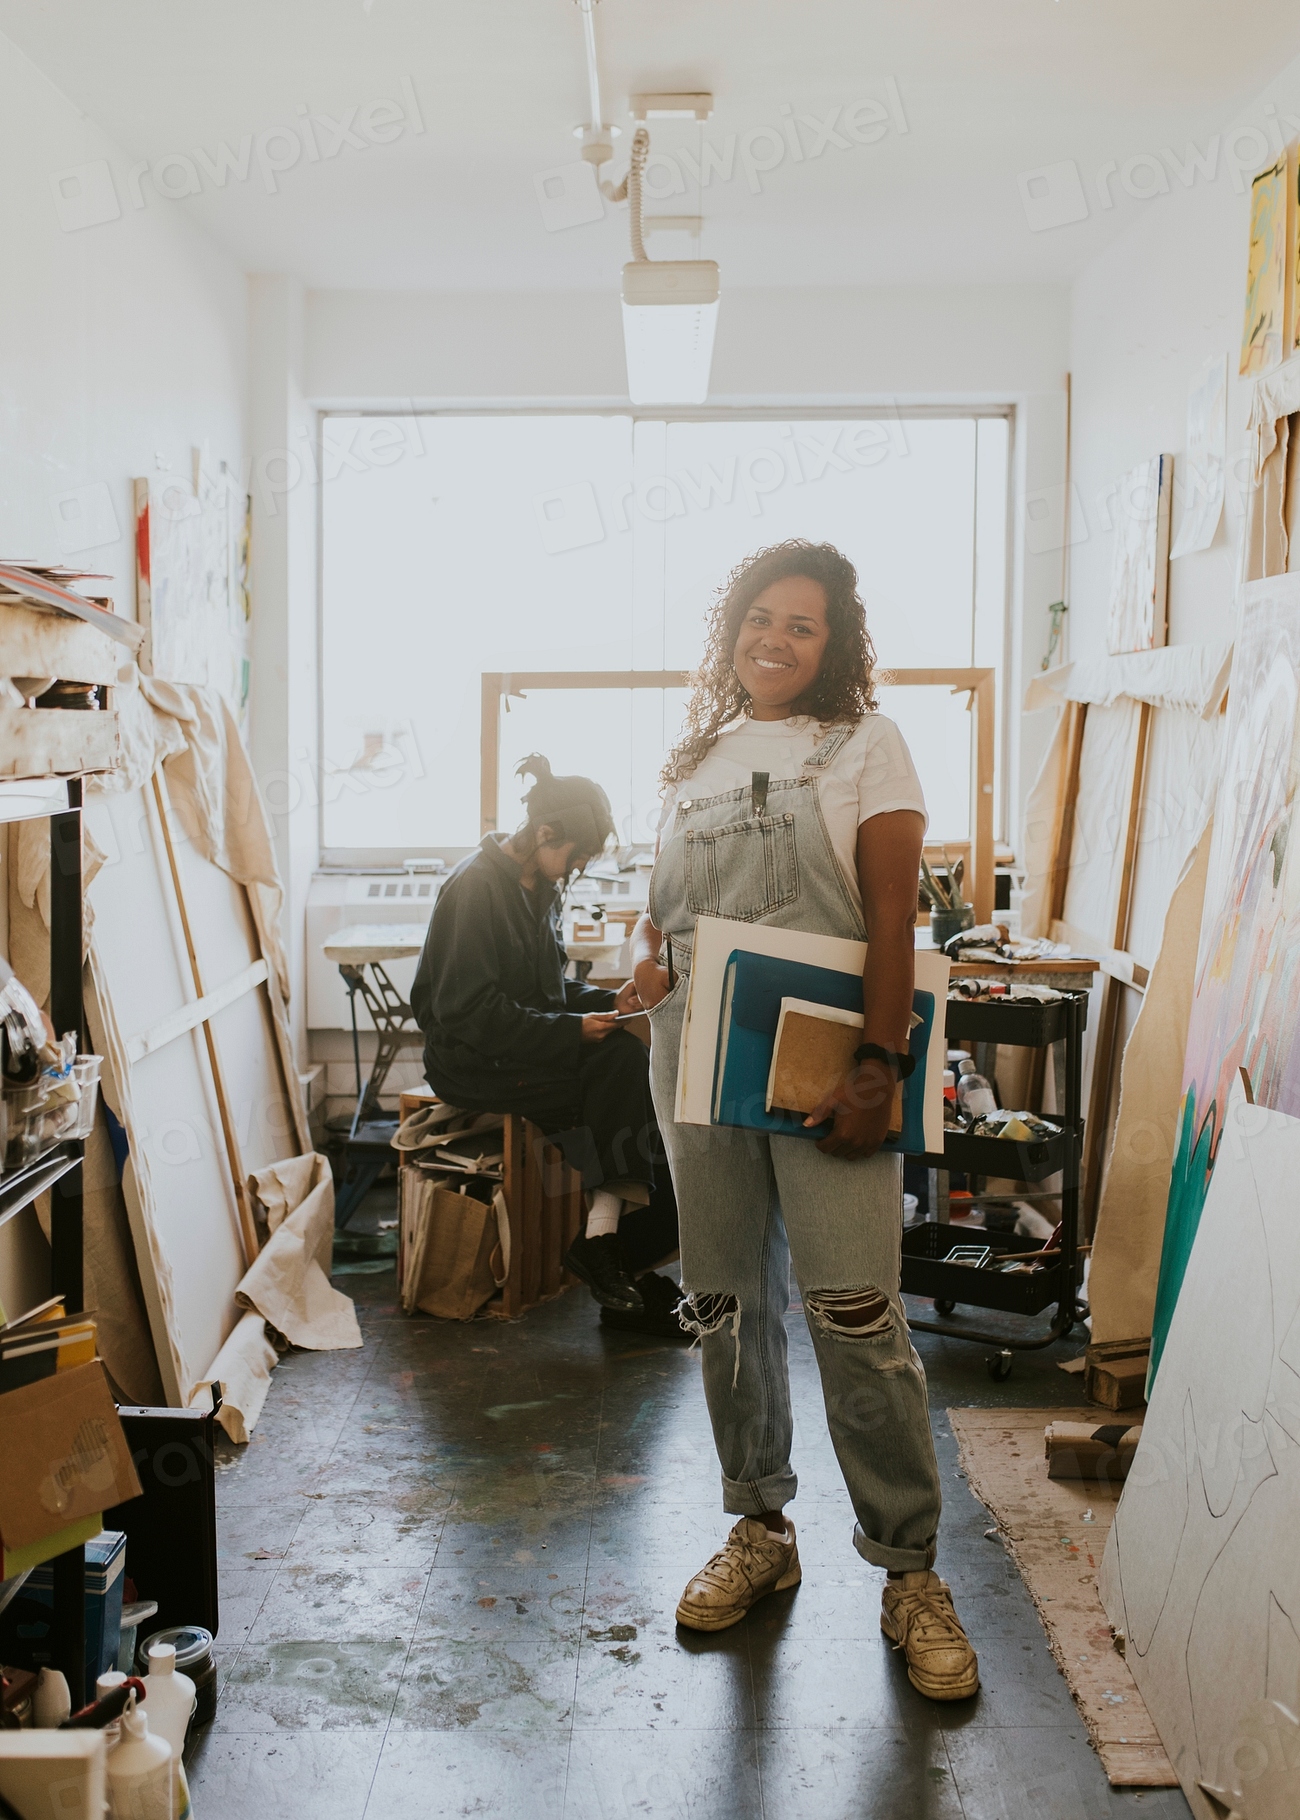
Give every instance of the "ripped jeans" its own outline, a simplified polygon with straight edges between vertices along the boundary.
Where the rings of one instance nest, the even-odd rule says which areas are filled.
[[[651,1078],[679,1206],[685,1324],[700,1336],[705,1387],[728,1513],[754,1515],[782,1507],[794,1497],[798,1482],[791,1464],[792,1419],[785,1327],[792,1261],[817,1359],[831,1438],[857,1519],[854,1545],[870,1563],[901,1572],[933,1564],[941,1501],[923,1367],[911,1344],[900,1298],[901,1162],[893,1153],[851,1163],[825,1155],[809,1140],[734,1129],[677,1124],[672,1116],[683,993],[680,988],[654,1012]]]

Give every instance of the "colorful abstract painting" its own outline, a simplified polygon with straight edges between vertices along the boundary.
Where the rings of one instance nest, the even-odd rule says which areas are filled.
[[[1242,376],[1263,373],[1283,359],[1286,307],[1288,196],[1288,157],[1284,153],[1275,164],[1258,174],[1252,182],[1247,287],[1239,372]]]
[[[1300,1118],[1300,830],[1292,835],[1300,757],[1300,575],[1286,575],[1248,584],[1242,594],[1228,701],[1228,720],[1184,1064],[1183,1089],[1155,1309],[1151,1371],[1154,1380],[1214,1167],[1229,1090],[1244,1068],[1257,1104]]]

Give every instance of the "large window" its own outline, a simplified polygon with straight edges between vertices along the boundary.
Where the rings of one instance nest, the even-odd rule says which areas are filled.
[[[323,430],[322,623],[323,733],[322,841],[328,861],[466,851],[480,836],[480,702],[484,672],[688,670],[699,659],[707,605],[730,568],[756,547],[796,535],[836,543],[855,563],[882,667],[993,666],[1002,678],[1006,609],[1009,419],[1003,415],[650,421],[616,415],[325,417]],[[558,772],[583,771],[605,784],[626,841],[651,840],[657,816],[657,774],[682,718],[677,690],[541,690],[511,703],[501,723],[497,822],[509,828],[519,819],[518,759],[542,750]],[[971,747],[964,699],[936,689],[884,689],[881,706],[903,726],[926,788],[933,837],[964,841],[969,832]]]

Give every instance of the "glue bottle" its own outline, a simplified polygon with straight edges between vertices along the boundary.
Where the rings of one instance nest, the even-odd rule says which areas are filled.
[[[144,1679],[148,1713],[153,1733],[165,1739],[172,1749],[176,1780],[176,1820],[189,1820],[190,1798],[182,1754],[188,1725],[195,1706],[196,1692],[194,1680],[175,1668],[176,1648],[171,1643],[154,1643],[148,1650],[149,1672]]]
[[[120,1720],[121,1740],[107,1759],[108,1807],[109,1820],[177,1820],[174,1789],[175,1779],[172,1748],[163,1737],[150,1735],[147,1717],[131,1696]]]

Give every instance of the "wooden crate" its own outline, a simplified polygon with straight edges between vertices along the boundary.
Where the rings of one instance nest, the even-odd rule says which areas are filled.
[[[504,1192],[511,1233],[511,1264],[505,1288],[483,1309],[483,1314],[512,1320],[579,1281],[563,1268],[563,1255],[583,1227],[586,1211],[581,1176],[566,1163],[562,1154],[532,1122],[516,1114],[507,1114],[504,1135]],[[436,1103],[437,1095],[426,1085],[400,1094],[399,1115],[403,1120],[421,1107]]]
[[[114,710],[85,711],[15,707],[0,702],[0,776],[16,779],[33,779],[104,772],[117,766],[120,748],[118,718]]]

